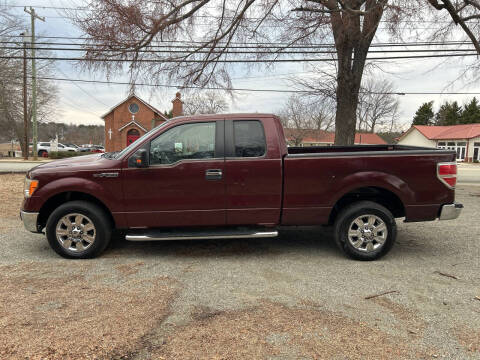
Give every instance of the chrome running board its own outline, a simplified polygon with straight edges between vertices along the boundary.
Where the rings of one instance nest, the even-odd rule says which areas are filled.
[[[176,240],[191,240],[214,239],[230,239],[253,238],[269,238],[278,236],[278,231],[252,230],[223,229],[219,230],[180,231],[178,232],[173,231],[151,230],[145,230],[141,232],[128,234],[125,237],[127,241],[153,241]]]

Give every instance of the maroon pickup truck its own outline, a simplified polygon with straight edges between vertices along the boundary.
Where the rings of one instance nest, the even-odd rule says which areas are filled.
[[[120,152],[90,155],[40,165],[27,172],[21,216],[26,229],[33,232],[45,232],[51,247],[62,256],[70,258],[84,258],[97,256],[107,247],[113,229],[122,229],[129,241],[196,239],[273,237],[278,235],[278,226],[333,225],[337,244],[350,257],[363,260],[376,259],[388,252],[394,243],[396,235],[395,218],[404,218],[408,222],[455,219],[459,215],[463,206],[454,202],[457,167],[454,151],[393,145],[306,147],[288,147],[279,118],[268,114],[230,114],[226,115],[207,115],[175,118],[155,128]]]

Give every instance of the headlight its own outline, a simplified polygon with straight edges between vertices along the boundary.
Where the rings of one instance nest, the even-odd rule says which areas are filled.
[[[38,180],[31,179],[27,178],[25,178],[24,187],[24,196],[27,198],[31,197],[35,191],[38,187],[39,183]]]

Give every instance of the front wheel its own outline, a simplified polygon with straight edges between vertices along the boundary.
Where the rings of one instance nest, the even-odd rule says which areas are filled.
[[[67,258],[78,258],[82,259],[95,257],[101,253],[107,246],[110,240],[111,234],[111,224],[105,211],[96,205],[85,201],[72,201],[64,204],[55,209],[49,217],[46,226],[46,236],[52,249],[60,255]]]
[[[335,222],[335,236],[337,245],[351,258],[359,260],[374,260],[379,258],[386,254],[392,247],[396,238],[396,225],[394,217],[388,209],[377,203],[369,201],[360,201],[345,208],[338,216]]]

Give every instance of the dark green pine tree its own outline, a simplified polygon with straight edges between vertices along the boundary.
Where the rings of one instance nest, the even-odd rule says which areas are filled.
[[[450,104],[447,100],[446,102],[441,105],[438,111],[435,115],[435,125],[440,126],[446,125],[446,118]]]
[[[422,104],[416,112],[414,117],[413,120],[412,125],[432,125],[433,123],[434,118],[433,105],[433,101]]]
[[[461,123],[462,112],[462,108],[458,105],[457,101],[453,101],[451,105],[447,112],[446,117],[446,125],[457,125]]]
[[[456,101],[450,103],[447,101],[443,104],[442,104],[439,110],[435,116],[435,125],[442,126],[456,125],[461,123],[462,114],[463,112],[461,108]]]
[[[480,123],[480,107],[477,99],[474,97],[468,104],[464,105],[464,108],[462,113],[461,122],[463,124]]]

